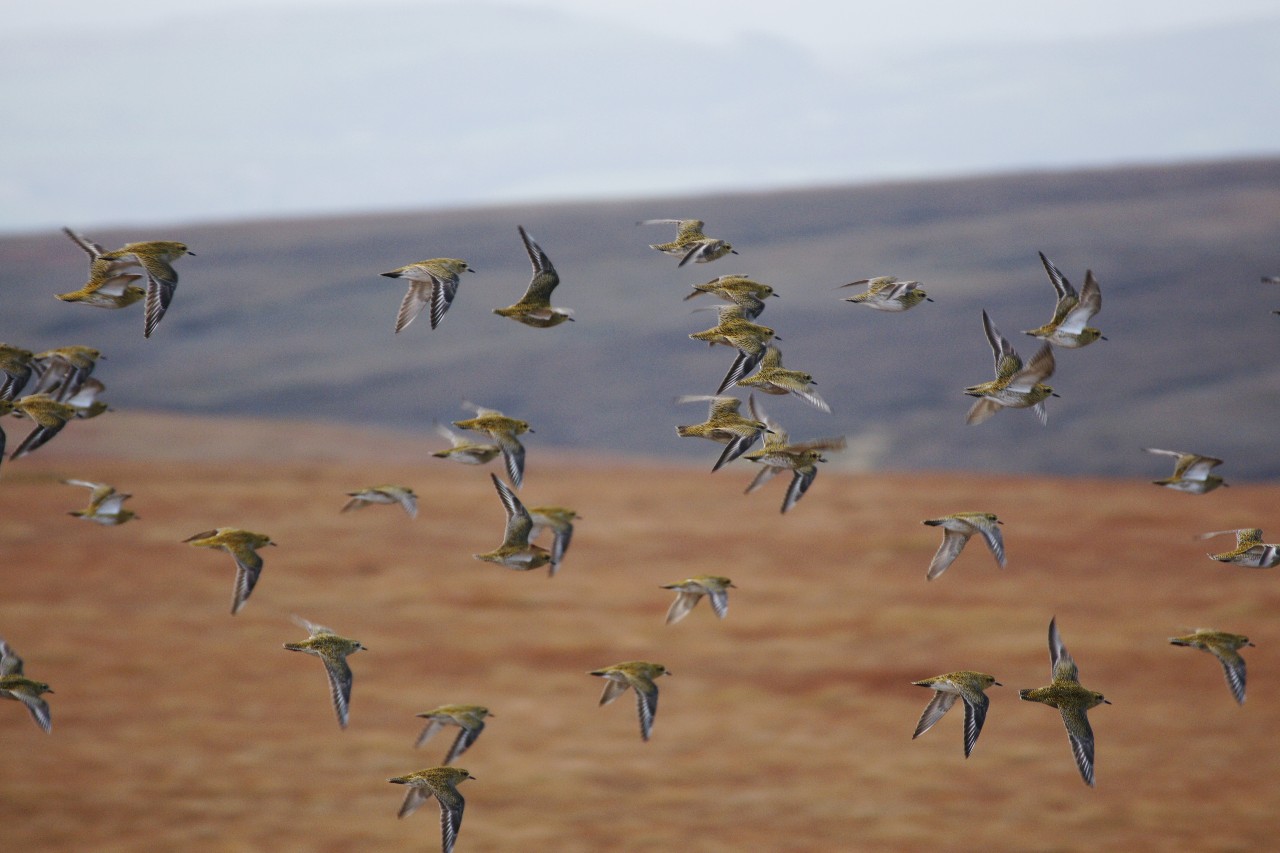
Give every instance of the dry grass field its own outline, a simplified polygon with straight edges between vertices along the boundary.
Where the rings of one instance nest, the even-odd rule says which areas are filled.
[[[386,778],[440,763],[452,733],[414,750],[420,712],[444,703],[485,703],[495,716],[460,764],[478,777],[461,788],[468,803],[457,851],[984,849],[1037,850],[1255,850],[1273,845],[1280,790],[1274,783],[1280,698],[1280,574],[1211,563],[1195,532],[1251,525],[1279,535],[1280,486],[1240,484],[1197,498],[1139,481],[825,472],[787,517],[777,513],[785,483],[743,497],[753,471],[743,462],[711,475],[714,445],[700,468],[548,457],[531,437],[523,501],[572,505],[584,516],[559,577],[511,572],[470,558],[497,545],[504,517],[487,471],[429,458],[435,437],[114,413],[69,429],[40,453],[0,468],[0,632],[26,660],[27,675],[52,683],[53,733],[42,734],[18,703],[0,702],[0,820],[6,849],[33,851],[435,850],[440,842],[434,802],[402,822],[394,817],[404,791]],[[1113,701],[1090,712],[1097,739],[1097,789],[1082,784],[1056,711],[1017,700],[1017,689],[1048,683],[1047,623],[1054,614],[1086,684]],[[963,759],[960,708],[915,742],[910,735],[930,694],[910,681],[964,667],[995,674],[989,718],[971,759]],[[337,727],[320,662],[280,648],[304,633],[288,620],[294,612],[359,640],[349,730]],[[1003,518],[1010,565],[1001,572],[977,541],[934,583],[923,577],[940,535],[920,519],[967,509],[993,510]],[[241,526],[273,536],[261,582],[240,616],[229,616],[233,567],[229,556],[180,544],[189,535],[216,526]],[[637,657],[667,664],[652,741],[641,742],[631,695],[601,709],[593,668]],[[1201,626],[1249,634],[1249,702],[1237,707],[1212,656],[1166,644],[1167,636]],[[701,572],[733,577],[728,618],[718,622],[704,602],[681,624],[664,626],[668,583]],[[108,529],[67,517],[85,497],[59,478],[101,479],[131,493],[140,521]],[[389,480],[417,488],[423,511],[415,522],[392,506],[339,515],[345,491]]]

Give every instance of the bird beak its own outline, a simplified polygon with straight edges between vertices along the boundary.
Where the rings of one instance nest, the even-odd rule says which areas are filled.
[[[1003,686],[1003,684],[997,681],[995,682],[993,682],[993,686]]]

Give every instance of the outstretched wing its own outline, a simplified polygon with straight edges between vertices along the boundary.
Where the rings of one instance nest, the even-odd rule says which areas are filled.
[[[933,727],[950,709],[959,697],[956,693],[940,691],[935,690],[933,696],[922,713],[912,737],[914,739],[919,737]]]

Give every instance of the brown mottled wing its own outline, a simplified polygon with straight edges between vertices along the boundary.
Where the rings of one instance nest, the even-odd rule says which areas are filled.
[[[1081,708],[1064,708],[1059,709],[1067,731],[1072,750],[1082,777],[1088,785],[1094,786],[1094,736],[1085,710]]]
[[[1002,379],[1013,375],[1022,368],[1022,360],[1014,350],[1009,340],[1002,335],[991,320],[985,309],[982,313],[985,334],[993,353],[996,377]]]
[[[529,236],[522,226],[517,226],[532,264],[533,274],[529,285],[520,303],[525,304],[549,304],[551,293],[559,283],[559,277],[549,258],[539,245]]]

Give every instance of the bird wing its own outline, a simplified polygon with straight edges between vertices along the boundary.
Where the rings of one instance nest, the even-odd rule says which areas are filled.
[[[405,798],[397,815],[398,818],[402,818],[410,814],[430,798],[431,794],[424,789],[414,786],[409,786]]]
[[[965,751],[966,759],[970,755],[984,724],[989,705],[989,698],[982,691],[973,696],[967,693],[963,696],[965,707]]]
[[[42,730],[49,732],[51,728],[51,716],[48,704],[39,696],[25,690],[0,690],[0,694],[6,695],[21,702],[27,707],[32,717]]]
[[[418,748],[424,745],[430,738],[444,727],[445,723],[437,719],[430,719],[414,743],[414,747]],[[451,763],[447,759],[446,764]]]
[[[135,256],[142,266],[147,278],[145,309],[144,337],[149,337],[166,312],[172,300],[178,281],[178,277],[173,267],[159,258],[144,254]]]
[[[1055,370],[1055,362],[1052,345],[1045,343],[1024,367],[1014,373],[1007,387],[1009,391],[1020,393],[1028,393],[1038,384],[1049,378]]]
[[[635,680],[632,685],[635,688],[640,727],[643,741],[649,739],[658,704],[658,687],[650,680]]]
[[[630,686],[628,682],[615,680],[606,676],[606,684],[599,703],[601,706],[609,704],[625,691]]]
[[[525,456],[525,449],[521,442],[512,434],[504,432],[489,433],[495,440],[501,450],[508,475],[513,485],[517,488],[521,487]]]
[[[332,701],[341,727],[346,728],[348,723],[349,711],[349,703],[353,680],[353,674],[345,658],[341,656],[330,656],[322,655],[329,681]]]
[[[958,698],[958,694],[954,693],[935,690],[933,696],[922,713],[912,737],[914,739],[922,735],[935,725],[950,709]]]
[[[736,357],[717,390],[717,394],[721,394],[728,388],[734,385],[745,376],[753,371],[764,356],[764,348],[759,348],[754,354],[740,349]]]
[[[763,464],[755,477],[745,490],[743,494],[749,494],[757,490],[779,473],[785,469],[778,466]]]
[[[517,226],[533,267],[533,274],[529,285],[520,303],[527,304],[549,304],[550,295],[559,283],[559,276],[548,256],[542,249],[527,233],[522,226]]]
[[[666,624],[672,624],[681,620],[690,612],[702,597],[702,592],[677,591],[677,596],[670,606],[666,615]]]
[[[445,765],[450,765],[472,745],[485,727],[484,721],[477,721],[475,725],[463,725],[452,746],[445,760]]]
[[[1228,649],[1213,649],[1214,654],[1218,657],[1223,667],[1227,682],[1237,703],[1243,704],[1245,700],[1246,684],[1246,665],[1244,660],[1236,651]]]
[[[1054,288],[1060,302],[1066,297],[1076,297],[1076,292],[1063,273],[1045,256],[1043,252],[1038,252],[1039,256]]]
[[[1079,682],[1078,668],[1062,641],[1056,625],[1056,619],[1051,619],[1049,630],[1049,643],[1051,659],[1051,670],[1052,676],[1055,681],[1061,680]]]
[[[291,621],[308,631],[309,635],[313,637],[322,634],[337,634],[333,630],[325,626],[313,623],[295,614],[291,616]]]
[[[65,425],[67,421],[60,421],[52,425],[39,425],[30,433],[26,437],[13,452],[9,459],[16,459],[33,452],[51,439],[60,432]]]
[[[1001,531],[995,522],[984,522],[977,525],[979,531],[983,536],[999,567],[1003,569],[1006,565],[1004,545]]]
[[[232,551],[237,566],[237,570],[234,587],[231,614],[235,615],[244,605],[257,583],[260,576],[263,563],[262,559],[253,550],[248,550],[242,559],[241,552]]]
[[[435,791],[436,796],[440,803],[441,809],[442,847],[443,853],[452,853],[462,820],[465,803],[463,797],[458,793],[447,788]]]
[[[793,477],[783,501],[780,512],[785,513],[799,501],[802,496],[806,493],[816,476],[817,470],[816,464],[810,464],[794,470]]]
[[[1194,454],[1184,454],[1179,460],[1173,476],[1193,480],[1205,480],[1212,468],[1221,465],[1223,460]]]
[[[1094,736],[1084,709],[1061,707],[1060,711],[1081,776],[1088,785],[1094,786]]]
[[[524,548],[528,546],[533,524],[530,515],[522,503],[507,484],[491,473],[491,477],[507,515],[503,546]]]
[[[727,590],[721,589],[716,589],[707,593],[708,599],[713,611],[717,617],[722,619],[726,617],[728,608],[728,595]]]
[[[926,577],[928,581],[934,579],[943,573],[955,560],[966,544],[971,534],[959,532],[943,528],[944,537],[930,564]]]
[[[1086,326],[1089,320],[1101,310],[1102,300],[1099,286],[1091,271],[1087,271],[1086,278],[1077,303],[1066,311],[1059,327],[1061,331],[1073,334],[1079,334]]]
[[[967,413],[965,420],[966,424],[973,425],[982,423],[994,416],[1002,407],[1000,403],[990,398],[982,397],[975,401]]]
[[[982,313],[985,332],[994,357],[996,378],[1005,378],[1014,374],[1022,368],[1022,361],[1012,346],[1009,340],[1002,335],[996,327],[985,310]]]
[[[456,295],[459,282],[455,274],[454,276],[435,278],[432,283],[431,298],[431,311],[430,316],[432,329],[437,328]]]
[[[411,518],[416,518],[418,513],[417,497],[411,491],[400,489],[395,489],[389,493],[399,504]]]
[[[6,641],[0,638],[0,677],[23,674],[23,661]]]
[[[755,430],[745,435],[735,435],[725,447],[712,470],[714,472],[743,454],[753,445],[759,436],[759,431]]]
[[[554,529],[554,536],[552,546],[552,565],[557,567],[562,560],[570,544],[573,533],[573,524],[566,524]]]
[[[438,284],[434,282],[429,283],[412,279],[398,310],[395,325],[395,333],[399,332],[405,328],[417,318],[429,301],[433,299],[434,293],[440,289]]]
[[[101,515],[112,516],[120,514],[123,508],[123,502],[132,495],[115,492],[112,489],[108,494],[104,495],[97,503],[93,510],[95,514]]]

